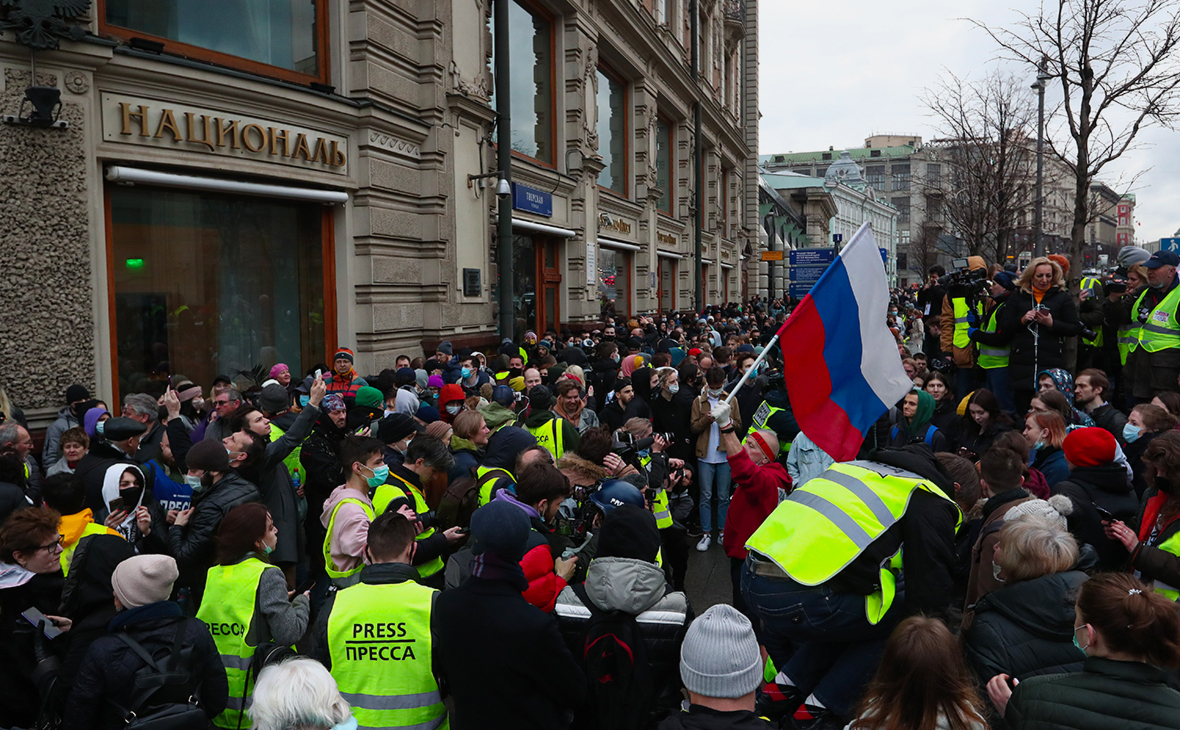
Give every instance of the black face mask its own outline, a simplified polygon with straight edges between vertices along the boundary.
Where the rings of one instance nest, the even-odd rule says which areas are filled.
[[[510,378],[521,377],[523,376],[523,368],[510,368],[508,372]]]
[[[124,502],[126,509],[131,510],[138,506],[142,497],[144,489],[141,487],[134,487],[126,489],[121,489],[119,493]]]

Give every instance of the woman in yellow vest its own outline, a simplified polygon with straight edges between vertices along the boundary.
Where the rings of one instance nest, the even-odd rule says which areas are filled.
[[[278,532],[267,508],[259,503],[248,503],[234,508],[223,518],[218,535],[218,565],[209,569],[205,591],[197,615],[209,628],[225,666],[229,689],[229,700],[226,710],[214,719],[215,726],[237,730],[250,727],[251,722],[247,712],[254,679],[250,668],[256,647],[269,642],[290,646],[303,636],[308,624],[310,610],[308,591],[291,599],[282,570],[270,563],[268,557],[278,540]]]
[[[1180,598],[1180,431],[1170,430],[1153,439],[1143,454],[1144,476],[1149,485],[1138,519],[1139,525],[1137,531],[1118,520],[1103,523],[1107,536],[1122,543],[1131,555],[1130,567],[1143,581],[1153,586],[1155,591],[1174,601]]]

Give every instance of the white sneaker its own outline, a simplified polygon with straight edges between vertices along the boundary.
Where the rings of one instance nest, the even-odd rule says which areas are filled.
[[[717,540],[718,544],[723,544],[723,537],[724,533],[723,531],[719,531],[717,535]]]
[[[711,537],[707,534],[705,534],[698,543],[696,547],[697,551],[702,552],[706,552],[709,548],[711,544]]]

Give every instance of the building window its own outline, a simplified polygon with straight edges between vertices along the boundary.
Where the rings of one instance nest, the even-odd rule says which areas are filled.
[[[719,180],[718,207],[721,225],[721,235],[724,239],[729,237],[729,185],[730,171],[723,168]]]
[[[207,384],[218,374],[258,370],[265,372],[276,363],[287,363],[298,377],[327,358],[327,347],[334,346],[334,282],[325,282],[324,255],[330,255],[331,214],[316,204],[145,187],[107,186],[112,258],[110,265],[114,304],[114,334],[120,393],[138,392],[163,368]]]
[[[898,224],[909,223],[911,210],[910,197],[898,197],[892,199],[891,202],[898,211]]]
[[[909,228],[905,228],[900,231],[900,245],[904,246],[908,246],[910,242],[911,238],[911,232]]]
[[[820,166],[816,168],[815,176],[820,178],[825,177],[829,166]]]
[[[672,173],[674,165],[673,140],[673,127],[662,119],[658,119],[656,127],[656,151],[657,185],[660,189],[660,197],[657,204],[659,210],[671,215],[673,204],[673,177]]]
[[[871,186],[881,189],[885,183],[885,171],[886,169],[884,165],[872,165],[866,167],[866,182]]]
[[[101,8],[102,32],[125,38],[146,37],[164,42],[166,51],[238,68],[246,65],[246,70],[306,82],[308,77],[318,81],[327,81],[327,0],[304,0],[297,2],[278,0],[216,0],[212,3],[187,0],[106,0]]]
[[[676,261],[663,257],[658,257],[658,288],[657,295],[660,312],[670,312],[677,308],[675,297],[676,271]]]
[[[910,164],[894,164],[891,169],[892,179],[892,190],[909,190],[911,178]]]
[[[512,143],[513,151],[548,164],[553,164],[555,143],[554,100],[553,32],[551,19],[516,0],[509,4],[509,28]],[[498,103],[493,87],[492,105],[495,109]],[[491,20],[493,37],[495,32],[494,15]],[[492,57],[492,69],[496,65]]]
[[[597,117],[598,151],[603,159],[604,167],[598,177],[598,184],[623,196],[627,196],[627,157],[628,147],[626,89],[625,84],[608,71],[600,67],[597,72]]]
[[[607,312],[612,306],[616,316],[625,317],[630,315],[629,297],[632,290],[630,273],[631,257],[629,252],[606,248],[600,245],[598,249],[598,290],[600,302],[600,311]]]
[[[942,200],[938,197],[927,196],[926,203],[927,217],[930,221],[942,223]]]
[[[926,169],[927,185],[936,188],[941,187],[941,164],[927,164]]]

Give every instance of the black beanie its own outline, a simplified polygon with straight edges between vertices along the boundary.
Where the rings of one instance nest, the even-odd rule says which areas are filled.
[[[611,557],[636,559],[654,563],[661,544],[660,537],[654,515],[649,511],[633,505],[623,505],[614,509],[607,517],[600,529],[598,547],[596,558]]]

